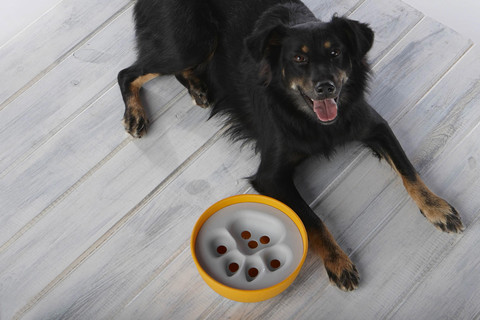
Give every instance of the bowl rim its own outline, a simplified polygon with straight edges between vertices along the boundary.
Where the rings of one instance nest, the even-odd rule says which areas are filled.
[[[216,202],[203,212],[197,221],[193,229],[190,242],[191,252],[194,262],[201,276],[208,285],[215,291],[221,295],[232,300],[243,302],[257,302],[269,299],[277,295],[286,289],[293,281],[297,276],[305,261],[308,249],[308,236],[304,225],[299,217],[290,207],[276,199],[267,196],[255,194],[243,194],[228,197]],[[200,264],[196,255],[196,240],[199,232],[205,222],[215,213],[221,209],[239,203],[258,203],[267,205],[275,208],[279,210],[289,217],[294,223],[299,231],[302,239],[303,251],[300,261],[294,271],[283,280],[276,284],[265,288],[250,290],[234,288],[226,285],[216,280],[207,273]]]

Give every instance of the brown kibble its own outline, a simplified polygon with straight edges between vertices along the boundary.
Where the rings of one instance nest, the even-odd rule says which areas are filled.
[[[268,244],[270,242],[270,238],[267,236],[263,236],[260,238],[260,242],[263,244]]]
[[[280,261],[276,259],[275,259],[270,262],[270,266],[274,269],[278,269],[281,265]]]
[[[250,239],[251,237],[251,233],[248,231],[244,231],[241,233],[241,237],[246,240]]]
[[[227,252],[227,248],[225,246],[221,245],[217,247],[217,253],[221,255],[225,254]]]
[[[248,271],[248,275],[252,278],[253,278],[257,277],[259,272],[258,269],[254,268],[250,268]]]
[[[248,244],[249,248],[254,249],[258,247],[258,243],[255,241],[250,241]]]
[[[239,269],[239,265],[236,263],[230,263],[228,267],[230,272],[234,273],[238,271]]]

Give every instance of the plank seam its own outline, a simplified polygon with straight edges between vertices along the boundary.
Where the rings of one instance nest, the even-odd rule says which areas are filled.
[[[414,284],[408,289],[402,295],[399,302],[392,304],[394,305],[390,311],[385,315],[385,319],[391,319],[398,312],[408,299],[418,288],[427,278],[434,268],[443,262],[450,254],[453,250],[457,246],[470,230],[467,227],[465,232],[459,236],[458,236],[452,241],[446,243],[442,248],[446,249],[448,248],[451,250],[440,250],[441,253],[445,252],[444,254],[440,254],[438,259],[434,259],[429,265],[429,268],[421,272],[421,273],[413,283]],[[470,225],[474,224],[479,223],[480,219],[480,211],[478,211],[477,216]]]
[[[408,113],[416,106],[420,104],[420,103],[430,92],[436,88],[439,84],[450,72],[454,67],[458,65],[458,64],[473,47],[473,43],[469,41],[469,45],[463,49],[464,51],[458,55],[451,65],[440,74],[434,81],[430,88],[420,97],[414,102],[413,102],[411,107],[406,106],[395,118],[391,121],[392,125],[397,123]]]
[[[408,25],[408,29],[406,29],[401,33],[399,35],[394,41],[383,50],[386,53],[380,57],[378,61],[372,61],[373,64],[372,71],[375,66],[377,66],[380,61],[385,57],[386,57],[389,52],[393,51],[393,50],[401,41],[402,40],[407,37],[408,34],[426,17],[422,14],[421,14],[416,21],[409,26]]]
[[[26,26],[16,33],[9,39],[1,45],[0,46],[0,50],[7,45],[16,38],[39,21],[39,20],[50,12],[57,7],[64,1],[62,0],[60,0],[56,3],[37,18]]]
[[[9,97],[3,101],[0,105],[0,111],[1,111],[20,96],[34,85],[65,60],[72,54],[79,49],[84,45],[91,39],[103,30],[110,24],[123,14],[136,2],[132,0],[124,6],[113,15],[106,20],[95,29],[88,34],[75,45],[69,49],[48,66],[40,72]]]
[[[99,249],[129,221],[160,192],[173,181],[193,163],[196,159],[213,145],[225,133],[229,126],[225,125],[220,129],[199,148],[193,153],[181,164],[173,171],[158,185],[109,229],[66,268],[46,286],[36,295],[22,308],[14,315],[13,319],[19,319],[31,309],[60,283],[64,280],[81,265],[92,255]]]
[[[15,159],[15,161],[4,169],[0,174],[0,179],[7,175],[11,171],[14,169],[24,161],[31,157],[35,152],[49,141],[53,137],[64,128],[73,121],[80,115],[91,107],[114,87],[116,81],[113,81],[106,86],[85,103],[84,105],[77,109],[69,116],[58,125],[45,135],[41,140],[36,143],[28,150]]]
[[[387,49],[389,50],[385,50],[385,54],[377,61],[372,65],[372,71],[374,71],[382,61],[388,57],[390,53],[394,51],[396,47],[398,47],[402,41],[403,40],[408,37],[409,34],[413,33],[413,32],[418,26],[420,24],[425,20],[426,20],[426,16],[422,15],[421,17],[416,23],[412,24],[411,28],[402,33],[397,39],[397,40],[392,43],[394,44]]]
[[[185,252],[188,252],[189,242],[187,241],[180,246],[171,256],[167,258],[168,259],[152,272],[152,273],[139,287],[135,292],[132,299],[129,299],[125,305],[120,307],[116,314],[111,317],[115,320],[119,314],[127,307],[138,298],[141,293],[143,292],[150,282],[151,282],[165,270],[168,266],[171,263],[175,260],[181,255]]]
[[[360,0],[351,8],[343,15],[347,17],[349,17],[350,16],[362,6],[367,0]]]
[[[38,214],[13,235],[10,239],[0,246],[0,254],[6,250],[24,234],[34,226],[60,203],[64,200],[89,178],[92,176],[117,154],[131,142],[135,139],[128,137],[121,142],[121,143],[94,166],[89,170],[78,180],[63,193],[54,200]],[[169,109],[179,100],[186,95],[187,91],[183,90],[165,105],[162,111],[155,116],[152,122],[153,122]]]

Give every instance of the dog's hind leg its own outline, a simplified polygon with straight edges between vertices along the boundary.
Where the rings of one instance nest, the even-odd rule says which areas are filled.
[[[419,208],[421,213],[435,226],[442,231],[456,233],[462,232],[464,228],[459,215],[455,208],[447,202],[432,192],[425,184],[420,177],[407,157],[404,151],[386,121],[379,115],[373,111],[374,116],[373,122],[367,135],[362,140],[367,145],[388,162],[401,178],[407,191]]]
[[[185,79],[184,83],[199,104],[206,105],[206,89],[197,78],[201,79],[205,71],[201,66],[212,57],[216,44],[217,28],[210,2],[194,0],[164,0],[160,1],[137,1],[134,10],[134,16],[136,31],[137,60],[132,66],[121,71],[117,77],[125,104],[124,124],[127,132],[136,137],[142,137],[146,132],[148,121],[140,99],[140,88],[146,82],[160,75],[175,75],[179,74]]]
[[[203,108],[207,108],[211,106],[211,100],[206,83],[203,78],[203,74],[199,74],[196,72],[196,68],[191,68],[179,73],[175,74],[176,78],[182,85],[186,87],[195,104]]]
[[[276,161],[271,157],[274,156],[274,152],[264,152],[262,155],[262,160],[257,173],[253,179],[252,184],[259,193],[278,199],[287,205],[299,215],[307,230],[310,246],[315,253],[319,254],[322,259],[331,283],[345,291],[350,291],[357,288],[359,280],[359,275],[357,269],[348,256],[339,246],[323,222],[303,199],[295,187],[293,180],[294,162],[289,163],[285,161],[286,157],[280,156],[280,161]]]
[[[146,132],[149,121],[140,98],[140,89],[145,83],[159,76],[159,73],[146,73],[142,71],[142,69],[135,65],[132,66],[121,71],[118,75],[118,80],[125,106],[125,111],[123,121],[126,131],[134,137],[137,138],[141,138]]]

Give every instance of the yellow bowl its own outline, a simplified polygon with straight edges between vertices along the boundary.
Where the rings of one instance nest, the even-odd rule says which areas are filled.
[[[229,299],[241,302],[257,302],[269,299],[284,291],[294,280],[298,274],[306,257],[308,246],[307,235],[304,225],[294,211],[284,204],[272,198],[260,195],[237,195],[219,201],[206,210],[198,220],[193,230],[191,240],[191,250],[194,262],[201,276],[208,285],[219,294]]]

